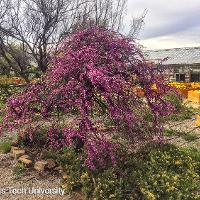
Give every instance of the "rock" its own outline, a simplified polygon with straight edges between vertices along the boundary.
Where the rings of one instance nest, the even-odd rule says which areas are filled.
[[[24,155],[22,156],[17,160],[23,163],[23,165],[24,163],[26,167],[30,167],[32,164],[33,163],[31,159],[30,161],[30,157],[28,155]]]
[[[52,159],[48,159],[46,160],[47,164],[47,168],[49,169],[52,169],[56,167],[56,162]]]
[[[30,156],[26,154],[27,155],[23,155],[19,158],[30,159]]]
[[[47,167],[47,163],[48,165],[47,161],[42,160],[40,161],[35,162],[34,169],[38,171],[43,172]]]
[[[23,155],[25,154],[25,150],[23,149],[19,149],[18,147],[14,148],[12,146],[11,153],[12,151],[12,156],[16,159],[17,159]]]
[[[13,154],[14,149],[15,150],[19,150],[20,148],[15,146],[11,146],[11,150],[9,151]]]

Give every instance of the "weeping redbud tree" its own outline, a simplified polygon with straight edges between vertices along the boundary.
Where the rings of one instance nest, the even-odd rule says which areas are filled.
[[[145,61],[142,53],[135,42],[118,33],[102,28],[95,27],[72,34],[68,37],[60,44],[58,54],[52,58],[51,65],[49,69],[40,82],[31,85],[21,93],[15,95],[8,99],[7,104],[6,116],[4,120],[3,129],[20,129],[19,133],[23,135],[22,126],[27,128],[23,131],[29,134],[30,140],[36,132],[36,128],[42,121],[49,125],[47,143],[55,148],[61,148],[66,145],[71,146],[78,145],[85,150],[87,157],[84,164],[93,170],[98,165],[102,166],[111,161],[115,165],[117,161],[115,154],[116,149],[122,144],[128,149],[139,146],[151,140],[162,140],[162,125],[159,118],[168,115],[173,111],[173,105],[163,97],[172,90],[165,83],[163,75],[157,71],[156,66]],[[143,86],[144,93],[144,98],[137,94],[138,84]],[[147,120],[149,112],[153,120]],[[118,140],[112,140],[117,134]]]

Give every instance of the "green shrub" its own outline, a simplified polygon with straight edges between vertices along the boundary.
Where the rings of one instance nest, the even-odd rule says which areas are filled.
[[[15,179],[20,179],[23,175],[25,171],[25,165],[22,163],[17,163],[14,169],[13,170],[13,174],[15,177]]]
[[[128,177],[118,176],[116,172],[116,169],[110,168],[98,174],[95,179],[95,184],[93,194],[93,198],[97,200],[108,199],[119,200],[130,199],[134,199],[134,194],[133,192],[135,188],[135,185],[131,183],[133,183],[134,179],[131,181]]]
[[[197,194],[194,192],[198,189],[199,183],[199,176],[197,172],[198,163],[191,157],[186,155],[175,147],[171,145],[166,145],[161,148],[155,149],[150,152],[145,158],[144,167],[137,173],[139,174],[138,179],[141,191],[146,199],[164,199],[168,200],[169,199],[173,200],[190,199],[198,199]]]
[[[7,141],[3,142],[1,142],[0,145],[0,153],[6,153],[10,152],[11,148],[11,142]]]
[[[148,108],[145,112],[144,110],[145,116],[145,120],[149,122],[152,122],[153,120],[153,114],[152,113]]]
[[[78,190],[80,189],[82,185],[81,182],[81,178],[82,174],[86,172],[86,168],[83,167],[83,163],[84,164],[82,159],[79,159],[79,157],[82,157],[84,160],[84,154],[82,153],[77,153],[74,149],[70,148],[65,148],[62,153],[62,155],[58,158],[58,162],[63,168],[65,173],[67,174],[68,178],[64,183],[64,185],[66,185],[65,189],[67,192],[71,192],[74,190]]]
[[[77,156],[84,156],[84,153],[78,154],[71,149],[66,149],[61,160],[60,160],[68,176],[67,180],[63,182],[65,189],[69,192],[75,190],[82,190],[87,199],[104,200],[110,199],[123,200],[140,199],[155,200],[160,199],[164,200],[166,199],[177,200],[198,199],[196,191],[197,191],[199,184],[199,177],[198,173],[199,167],[199,162],[195,157],[191,157],[188,152],[179,149],[172,145],[167,144],[159,147],[153,146],[146,147],[141,152],[134,154],[120,153],[118,158],[123,158],[116,167],[109,166],[104,169],[99,169],[95,171],[90,171],[84,167],[82,161],[81,163]]]
[[[164,135],[168,137],[175,136],[176,134],[177,133],[173,130],[171,129],[167,129],[164,131]]]
[[[57,152],[55,149],[49,149],[45,151],[42,153],[42,154],[41,158],[45,160],[49,159],[58,160],[60,155],[58,150]]]
[[[164,97],[173,104],[175,108],[175,112],[170,115],[171,116],[161,117],[161,121],[163,122],[168,121],[181,121],[189,119],[191,119],[194,113],[192,109],[187,108],[183,103],[182,99],[178,96],[173,94],[172,95],[168,95]],[[145,120],[152,122],[153,120],[153,115],[150,110],[144,110],[145,116]]]
[[[180,96],[173,94],[169,95],[166,95],[165,98],[166,99],[172,103],[174,105],[175,109],[175,113],[174,113],[169,116],[164,118],[163,120],[166,121],[166,120],[171,121],[181,121],[189,119],[191,119],[192,115],[193,115],[193,111],[185,106],[183,103],[183,101],[180,97]]]
[[[185,120],[190,119],[192,118],[193,112],[187,108],[184,108],[181,112],[177,113],[175,113],[165,118],[164,120],[171,121],[181,121]]]
[[[194,159],[197,163],[197,172],[199,175],[200,177],[200,150],[199,152],[196,148],[190,147],[186,147],[188,148],[183,148],[181,149],[184,154],[193,158],[193,161]]]
[[[189,142],[190,142],[194,141],[198,139],[198,136],[196,134],[192,133],[187,133],[183,135],[183,139],[184,139]]]
[[[32,134],[32,138],[31,140],[28,133],[24,135],[21,137],[19,137],[18,141],[20,146],[28,146],[33,147],[33,146],[38,148],[43,147],[44,147],[47,142],[47,127],[43,126],[42,126],[36,130],[35,131],[33,135]]]

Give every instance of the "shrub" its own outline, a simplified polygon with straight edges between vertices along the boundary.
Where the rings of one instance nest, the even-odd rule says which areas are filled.
[[[189,109],[185,107],[184,108],[181,112],[177,113],[173,113],[173,114],[169,116],[164,118],[163,120],[174,121],[181,121],[189,119],[191,119],[193,115],[193,112]]]
[[[7,141],[3,142],[1,142],[0,145],[0,152],[2,153],[6,153],[10,152],[11,148],[11,142]]]
[[[15,179],[20,179],[23,175],[25,171],[25,165],[22,163],[20,163],[18,162],[13,170],[13,174],[15,177]]]
[[[197,135],[194,133],[186,133],[182,136],[186,141],[191,142],[197,140],[199,138],[198,135]]]
[[[27,89],[20,93],[9,98],[7,102],[7,114],[4,120],[4,124],[3,128],[19,128],[27,125],[27,133],[32,137],[34,133],[34,126],[36,121],[43,121],[49,120],[49,140],[51,145],[55,148],[61,148],[66,145],[70,146],[74,146],[77,150],[85,146],[87,153],[87,157],[84,164],[93,170],[99,165],[104,166],[111,160],[114,166],[117,161],[115,155],[118,144],[113,144],[109,139],[113,134],[108,131],[106,132],[99,129],[94,121],[95,114],[100,115],[98,122],[102,127],[106,118],[113,121],[115,132],[119,132],[122,139],[127,141],[127,148],[142,145],[146,142],[152,140],[162,141],[162,126],[160,120],[160,116],[168,116],[174,109],[172,103],[163,97],[174,89],[165,84],[162,74],[157,72],[157,68],[152,64],[146,62],[142,53],[135,42],[115,32],[101,28],[95,27],[72,34],[63,41],[58,48],[58,52],[52,60],[50,69],[40,82],[30,85]],[[62,119],[68,114],[74,113],[75,110],[77,114],[73,122],[73,129],[68,126],[63,129]],[[138,82],[143,85],[145,101],[134,92],[134,88],[138,86]],[[152,122],[146,121],[144,110],[148,108],[153,116]],[[153,84],[157,88],[157,92],[152,88]],[[54,136],[59,134],[59,138]]]
[[[191,147],[187,147],[189,148],[182,148],[182,152],[183,151],[185,155],[192,157],[194,161],[195,160],[197,163],[197,167],[198,165],[197,169],[197,173],[198,173],[200,177],[200,151],[198,149]]]
[[[199,183],[199,176],[197,170],[198,162],[192,159],[192,157],[186,155],[175,147],[171,145],[165,145],[160,149],[156,149],[151,151],[145,158],[145,162],[143,167],[139,174],[139,183],[141,191],[147,200],[148,199],[198,199],[196,192],[199,186],[198,181]]]
[[[67,192],[70,192],[74,190],[80,189],[82,185],[81,182],[81,178],[82,174],[86,172],[86,168],[83,167],[84,161],[84,156],[83,154],[79,154],[76,152],[71,148],[64,148],[62,156],[61,155],[58,159],[59,164],[60,163],[64,170],[64,171],[68,176],[67,180],[65,182],[66,187],[65,188]]]
[[[94,199],[98,200],[105,199],[120,199],[118,200],[128,199],[133,196],[133,192],[136,187],[133,183],[134,183],[133,177],[126,176],[120,177],[117,173],[122,173],[122,169],[114,168],[110,165],[111,166],[103,169],[101,167],[94,171],[88,170],[84,165],[84,159],[77,159],[77,154],[72,148],[67,148],[61,157],[60,162],[62,164],[64,171],[67,175],[67,179],[63,181],[62,187],[69,193],[77,190],[81,190],[87,199]],[[78,156],[84,158],[84,152]]]
[[[127,154],[127,152],[121,152],[118,156],[123,159],[114,167],[110,165],[109,167],[103,169],[99,169],[95,171],[91,171],[84,167],[72,150],[68,149],[68,154],[67,162],[65,162],[67,169],[68,179],[64,182],[65,187],[70,191],[74,189],[81,189],[87,198],[96,199],[98,200],[105,199],[129,200],[134,199],[170,199],[174,200],[189,199],[199,199],[197,192],[199,188],[199,161],[198,156],[191,157],[192,153],[188,150],[180,150],[176,147],[166,143],[163,147],[151,145],[145,147],[142,151],[135,154]]]
[[[176,131],[175,131],[171,129],[165,129],[164,134],[164,135],[168,137],[175,136],[176,135]]]
[[[47,150],[42,152],[41,159],[47,160],[48,159],[52,159],[56,161],[57,160],[59,160],[60,156],[60,152],[58,151],[53,150],[55,149],[47,149]]]
[[[183,102],[182,98],[177,94],[175,93],[171,93],[173,94],[166,95],[165,98],[166,99],[171,102],[174,106],[175,110],[176,111],[169,116],[163,118],[164,121],[168,120],[173,121],[180,121],[188,119],[192,119],[191,118],[193,114],[192,110],[186,107]]]
[[[19,145],[24,146],[34,147],[39,148],[44,147],[47,143],[47,130],[49,130],[45,127],[44,126],[40,126],[38,129],[38,127],[34,129],[34,134],[32,134],[28,131],[19,135],[18,137],[18,141]]]

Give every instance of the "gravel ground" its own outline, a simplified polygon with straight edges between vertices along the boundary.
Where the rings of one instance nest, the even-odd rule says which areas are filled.
[[[168,129],[177,130],[175,131],[183,132],[191,134],[195,134],[199,138],[194,141],[189,142],[180,137],[176,136],[169,137],[170,140],[174,143],[179,146],[189,147],[193,147],[199,149],[200,151],[200,127],[197,127],[195,123],[195,117],[192,119],[186,120],[178,122],[170,122],[165,125],[165,128]]]
[[[69,197],[68,195],[50,194],[52,195],[45,194],[13,194],[15,191],[11,189],[3,194],[3,189],[5,189],[11,187],[18,189],[22,188],[27,189],[27,193],[28,193],[29,188],[55,189],[60,187],[60,180],[58,176],[42,173],[44,174],[40,174],[34,171],[30,171],[25,172],[25,176],[17,180],[16,180],[14,175],[13,174],[13,169],[16,163],[16,161],[12,158],[10,154],[0,154],[0,199],[3,200],[48,200],[77,200],[78,198]]]

